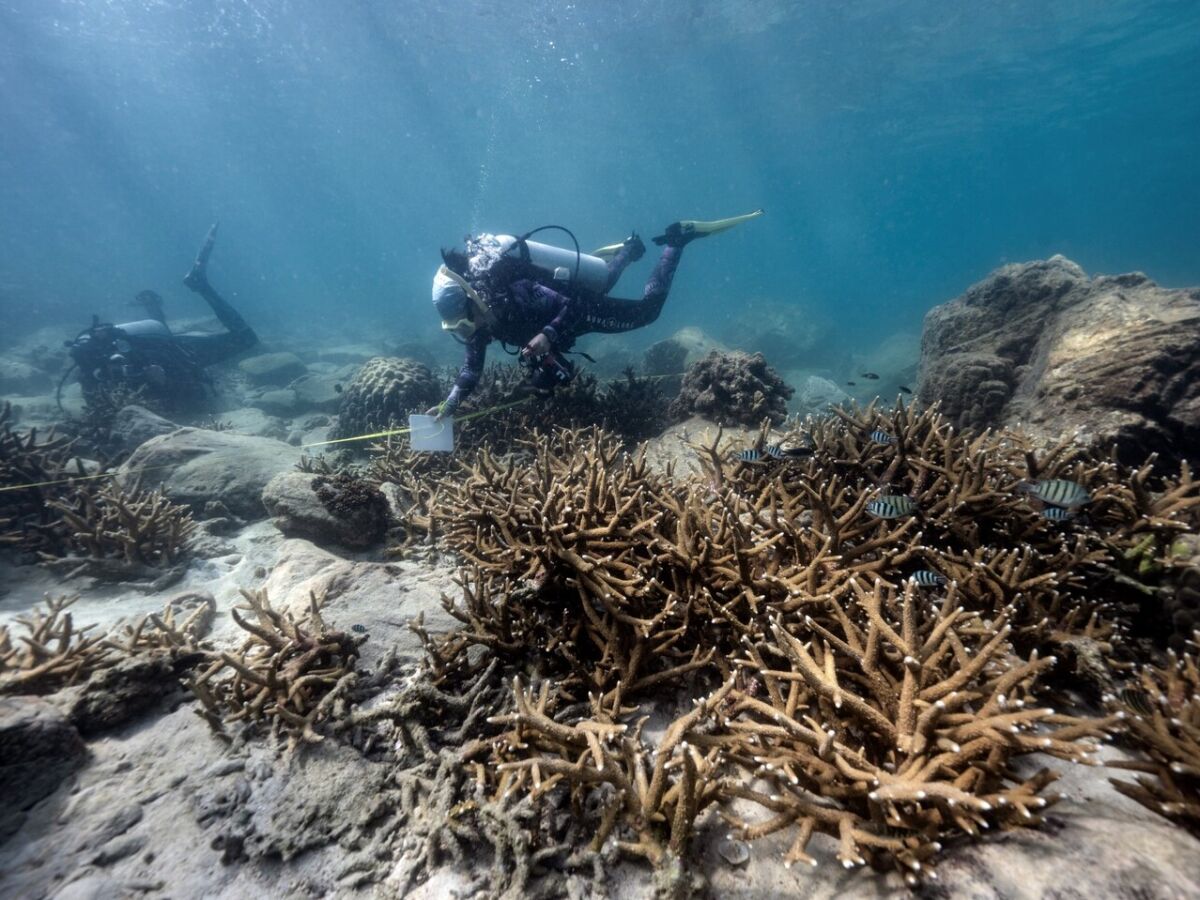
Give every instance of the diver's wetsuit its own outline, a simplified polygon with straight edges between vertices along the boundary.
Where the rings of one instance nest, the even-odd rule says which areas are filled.
[[[184,279],[185,286],[203,297],[227,331],[213,334],[172,334],[160,317],[120,325],[96,324],[67,345],[73,359],[79,366],[81,387],[88,402],[105,390],[119,386],[142,391],[168,409],[177,410],[200,404],[204,400],[211,381],[204,368],[253,347],[258,341],[257,335],[236,310],[216,292],[208,282],[205,269],[215,230],[215,225],[196,263]]]
[[[466,341],[466,357],[447,402],[452,411],[476,386],[483,372],[487,347],[493,339],[522,348],[540,332],[549,339],[552,353],[570,350],[578,336],[589,333],[618,333],[644,327],[657,319],[666,300],[682,253],[682,247],[665,246],[646,284],[640,301],[606,297],[632,259],[630,246],[624,246],[608,262],[608,279],[604,293],[582,291],[576,296],[564,294],[531,279],[520,279],[507,284],[499,297],[493,292],[491,307],[495,322],[486,328],[482,328]]]

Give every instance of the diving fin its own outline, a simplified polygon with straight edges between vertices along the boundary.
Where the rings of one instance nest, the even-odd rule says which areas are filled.
[[[591,255],[606,260],[613,258],[623,249],[628,248],[630,252],[630,262],[635,262],[641,259],[645,252],[644,244],[639,236],[634,232],[622,242],[605,246],[593,251]]]
[[[606,260],[615,256],[624,246],[624,241],[605,246],[592,251],[590,255]]]
[[[764,210],[760,208],[749,213],[724,219],[710,221],[682,220],[668,225],[663,234],[653,238],[654,243],[658,245],[683,246],[692,240],[727,230],[746,221],[756,218],[764,214]]]

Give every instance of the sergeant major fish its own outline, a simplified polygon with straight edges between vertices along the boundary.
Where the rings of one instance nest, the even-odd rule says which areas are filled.
[[[866,503],[866,508],[868,513],[878,518],[885,519],[897,518],[910,515],[917,511],[917,504],[913,499],[905,495],[882,495]]]

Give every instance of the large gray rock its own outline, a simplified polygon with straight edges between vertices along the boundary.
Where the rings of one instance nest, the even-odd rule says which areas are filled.
[[[151,438],[170,433],[181,426],[141,406],[131,405],[119,410],[114,417],[111,428],[111,438],[125,451],[132,450]]]
[[[442,593],[461,597],[461,588],[454,584],[455,570],[452,566],[434,567],[421,563],[348,560],[302,539],[287,539],[282,545],[263,587],[275,608],[301,618],[307,614],[312,596],[323,598],[322,617],[328,626],[345,630],[356,624],[369,631],[372,638],[361,647],[362,667],[371,668],[394,644],[401,658],[412,661],[423,659],[424,651],[419,638],[406,626],[409,621],[422,614],[430,633],[442,633],[460,626],[441,605]]]
[[[28,809],[55,790],[61,782],[81,765],[86,754],[86,748],[78,733],[62,712],[40,698],[21,696],[17,697],[0,697],[0,841],[7,839],[19,828]]]
[[[218,417],[227,430],[247,435],[272,438],[281,440],[286,437],[288,430],[281,418],[267,414],[264,410],[254,407],[245,407],[221,413]]]
[[[293,381],[288,387],[294,392],[296,399],[293,407],[303,412],[321,412],[334,413],[338,411],[343,386],[353,376],[353,372],[346,373],[341,368],[328,373],[309,373]]]
[[[53,382],[47,373],[27,363],[12,359],[0,358],[0,396],[23,395],[37,394],[53,387]]]
[[[346,478],[344,487],[342,478],[292,471],[277,474],[263,489],[262,501],[277,528],[286,535],[308,538],[319,544],[336,544],[350,548],[365,548],[381,541],[388,526],[389,511],[384,496],[374,487],[359,479]]]
[[[193,428],[183,428],[174,432],[154,438],[139,447],[119,469],[122,486],[137,485],[144,488],[161,487],[172,500],[188,505],[201,515],[209,501],[219,501],[232,514],[248,520],[264,519],[267,514],[261,499],[264,486],[278,473],[289,470],[299,461],[300,451],[285,443],[267,438]]]
[[[277,385],[282,386],[306,372],[306,367],[302,360],[292,352],[282,352],[257,355],[240,361],[238,365],[239,370],[246,375],[251,382],[258,385]]]
[[[850,399],[850,395],[838,385],[827,378],[811,374],[799,373],[793,377],[791,372],[785,375],[785,381],[794,386],[795,392],[788,404],[789,411],[801,415],[811,415],[818,416],[827,414],[830,406],[842,404]]]
[[[299,413],[301,409],[296,392],[289,387],[264,391],[251,402],[268,415],[289,418]]]
[[[1004,266],[954,300],[930,310],[925,318],[918,396],[925,404],[940,400],[943,411],[960,426],[987,427],[1020,423],[1037,436],[1052,440],[1075,431],[1083,441],[1116,446],[1125,459],[1139,463],[1151,450],[1176,458],[1200,443],[1200,289],[1176,290],[1161,288],[1141,273],[1091,278],[1076,264],[1058,255],[1049,260]]]

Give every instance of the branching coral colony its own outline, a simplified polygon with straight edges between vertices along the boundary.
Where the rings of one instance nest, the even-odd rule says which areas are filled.
[[[445,542],[466,560],[461,601],[443,601],[464,627],[443,637],[424,636],[434,681],[447,685],[474,676],[491,656],[515,671],[512,711],[495,715],[486,760],[475,759],[475,781],[498,796],[568,797],[579,815],[594,816],[597,844],[615,835],[621,848],[666,866],[685,853],[698,816],[716,805],[737,834],[752,839],[787,828],[795,832],[785,862],[813,862],[806,849],[813,834],[836,838],[841,863],[898,869],[911,881],[925,877],[943,842],[984,829],[1037,824],[1054,774],[1017,775],[1013,761],[1032,752],[1083,762],[1120,718],[1089,719],[1057,713],[1043,700],[1057,657],[1087,644],[1101,662],[1122,651],[1145,595],[1129,588],[1123,554],[1136,545],[1165,547],[1188,528],[1200,495],[1186,467],[1177,479],[1154,481],[1150,467],[1132,472],[1066,444],[1038,454],[1017,434],[958,434],[936,413],[869,408],[796,428],[771,445],[765,428],[753,452],[726,458],[713,445],[698,447],[703,470],[696,478],[655,473],[603,432],[564,430],[527,441],[522,462],[479,451],[463,477],[441,479],[429,496]],[[644,729],[647,714],[689,694],[698,698],[658,737]],[[1052,481],[1069,482],[1083,499],[1064,511],[1036,498]]]

